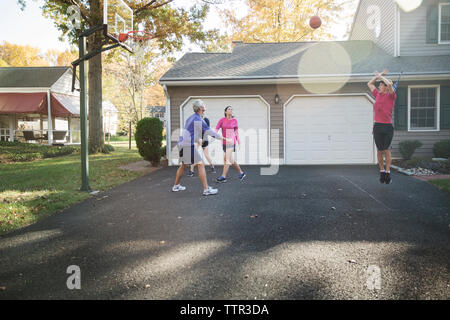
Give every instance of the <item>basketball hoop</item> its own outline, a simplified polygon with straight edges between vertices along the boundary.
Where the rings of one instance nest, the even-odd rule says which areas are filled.
[[[142,58],[145,53],[145,49],[149,46],[149,41],[155,37],[151,33],[146,31],[137,30],[135,31],[130,31],[126,33],[119,33],[119,42],[126,42],[132,48],[134,53],[137,58]]]
[[[120,42],[124,42],[130,39],[134,41],[146,41],[151,39],[155,37],[150,33],[151,32],[136,30],[138,31],[130,31],[126,33],[120,33],[119,36],[119,40]]]

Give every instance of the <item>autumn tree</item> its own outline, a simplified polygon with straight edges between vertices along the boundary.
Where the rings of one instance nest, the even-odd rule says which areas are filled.
[[[168,54],[181,48],[185,39],[199,44],[204,43],[217,33],[213,31],[204,31],[202,23],[205,19],[209,7],[207,3],[193,6],[189,9],[177,8],[172,5],[176,0],[123,0],[133,9],[135,26],[142,25],[149,32],[154,35],[162,54]],[[82,30],[99,25],[103,23],[103,0],[44,0],[43,15],[53,20],[56,26],[61,32],[61,37],[68,37],[75,45],[78,39],[77,30],[73,29],[67,13],[69,6],[78,5],[82,18],[81,24]],[[102,59],[101,54],[89,59],[88,66],[89,136],[89,153],[95,153],[104,150],[104,143],[102,111]],[[87,38],[87,51],[92,52],[102,47],[103,37],[102,30]],[[27,0],[18,0],[19,5],[25,6]]]
[[[232,40],[248,42],[294,42],[298,41],[331,39],[332,37],[330,26],[337,22],[342,17],[344,8],[347,2],[352,1],[320,0],[245,0],[248,7],[248,14],[240,19],[236,18],[236,14],[235,9],[231,8],[220,10],[220,14],[225,24],[230,27]],[[319,15],[322,21],[322,27],[315,30],[308,25],[309,18],[315,15]]]
[[[45,66],[49,66],[49,63],[44,54],[42,54],[39,48],[28,45],[22,45],[12,44],[5,41],[0,46],[0,59],[4,61],[7,66],[16,67],[26,67]]]
[[[143,118],[148,116],[148,111],[147,107],[150,105],[164,105],[165,101],[165,97],[163,89],[158,82],[159,78],[169,69],[171,65],[166,58],[158,53],[154,41],[149,41],[146,46],[142,46],[135,55],[130,55],[125,52],[120,55],[106,58],[104,64],[104,68],[105,80],[107,84],[104,88],[105,97],[114,103],[119,110],[120,114],[120,123],[119,127],[124,131],[128,131],[128,123],[135,124]]]

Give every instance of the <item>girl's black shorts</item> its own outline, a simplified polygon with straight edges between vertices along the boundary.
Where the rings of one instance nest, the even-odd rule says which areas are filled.
[[[392,124],[382,123],[375,123],[373,128],[373,132],[375,143],[377,147],[378,151],[382,151],[387,150],[390,148],[392,141],[394,133],[394,128]]]

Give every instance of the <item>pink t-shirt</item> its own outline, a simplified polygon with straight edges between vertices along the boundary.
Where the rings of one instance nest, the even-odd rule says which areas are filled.
[[[375,98],[374,109],[374,121],[378,123],[383,123],[392,124],[392,114],[394,107],[396,98],[396,94],[394,91],[392,94],[388,93],[384,94],[380,93],[377,89],[374,89],[372,93]]]
[[[233,140],[233,143],[236,144],[236,140],[240,145],[240,141],[238,131],[238,124],[237,119],[233,118],[229,120],[225,117],[224,117],[219,120],[219,121],[216,127],[216,130],[218,133],[221,128],[222,130],[222,136],[227,138]],[[224,140],[223,141],[223,145],[224,144],[228,143]]]

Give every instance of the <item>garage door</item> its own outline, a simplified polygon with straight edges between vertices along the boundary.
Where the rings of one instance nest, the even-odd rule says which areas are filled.
[[[233,115],[238,121],[241,144],[241,149],[234,154],[239,164],[268,164],[269,144],[268,134],[269,122],[269,107],[260,97],[236,97],[232,98],[220,97],[215,98],[207,97],[199,97],[205,102],[206,108],[205,117],[209,118],[210,122],[211,128],[215,129],[218,122],[224,115],[224,109],[229,105],[233,107]],[[217,140],[213,141],[210,137],[210,144],[209,151],[214,164],[223,164],[223,157],[222,142]],[[196,97],[189,100],[182,105],[181,125],[184,126],[185,121],[193,112],[192,106],[194,101],[200,98]]]
[[[373,118],[373,104],[364,96],[331,96],[329,97],[295,97],[285,106],[285,154],[286,164],[366,164],[375,163],[374,152],[374,146],[372,134]]]

